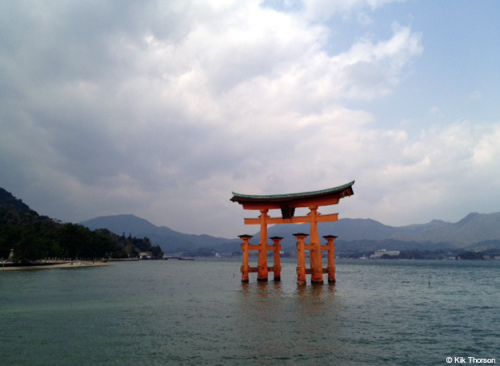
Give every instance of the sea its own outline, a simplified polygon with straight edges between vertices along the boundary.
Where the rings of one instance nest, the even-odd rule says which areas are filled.
[[[187,261],[169,259],[161,261],[114,262],[106,267],[12,271],[0,271],[0,365],[279,365],[428,365],[500,363],[500,261],[337,260],[337,284],[310,285],[299,287],[296,283],[296,261],[283,261],[282,281],[261,283],[251,274],[250,283],[241,284],[240,259],[199,259]]]

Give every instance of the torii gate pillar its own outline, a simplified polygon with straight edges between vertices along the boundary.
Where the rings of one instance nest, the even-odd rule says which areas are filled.
[[[260,222],[261,229],[260,234],[260,241],[258,255],[258,275],[257,280],[263,282],[267,282],[268,280],[267,250],[267,222],[268,214],[267,216],[268,209],[261,209]]]

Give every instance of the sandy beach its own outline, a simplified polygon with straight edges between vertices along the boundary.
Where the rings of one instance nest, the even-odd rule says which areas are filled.
[[[72,269],[76,268],[97,267],[110,265],[107,263],[98,261],[94,262],[88,261],[74,261],[72,262],[67,262],[50,264],[46,264],[22,266],[4,266],[0,263],[0,271],[30,270],[49,269]]]

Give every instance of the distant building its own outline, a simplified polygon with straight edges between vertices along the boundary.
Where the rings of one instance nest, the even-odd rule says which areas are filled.
[[[370,257],[370,259],[379,259],[383,257],[384,255],[393,257],[398,256],[399,256],[400,252],[401,251],[388,251],[385,249],[381,249],[379,250],[378,250],[373,254]]]
[[[143,260],[152,259],[152,253],[150,252],[140,252],[139,255],[139,259]]]

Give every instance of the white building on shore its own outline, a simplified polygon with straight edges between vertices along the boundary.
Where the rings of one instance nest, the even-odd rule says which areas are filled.
[[[383,257],[384,255],[391,256],[398,256],[400,253],[400,251],[388,251],[385,249],[382,249],[378,250],[373,254],[370,257],[370,259],[379,259]]]

